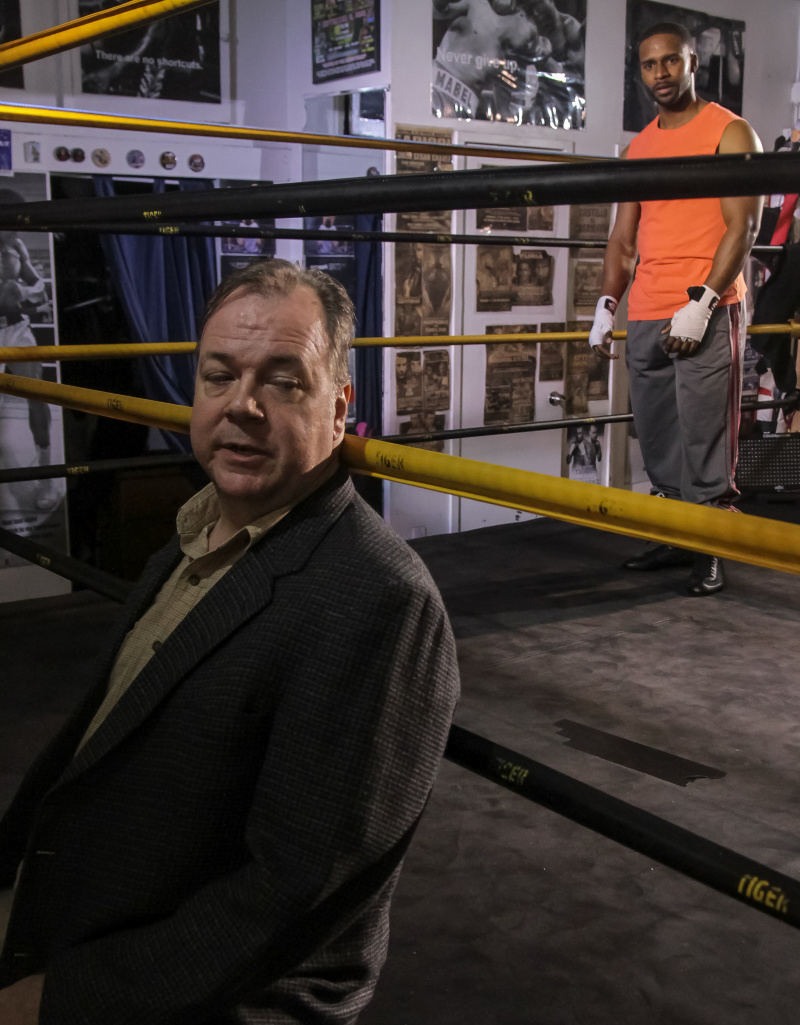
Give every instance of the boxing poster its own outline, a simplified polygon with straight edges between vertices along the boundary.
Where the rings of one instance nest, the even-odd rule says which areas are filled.
[[[380,71],[380,0],[311,0],[313,84],[318,84]]]
[[[452,307],[452,250],[448,244],[398,243],[395,248],[395,337],[449,335]],[[452,224],[452,211],[403,212],[396,214],[396,231],[450,233]],[[452,156],[447,153],[397,153],[396,170],[398,174],[415,174],[452,171]],[[425,143],[452,144],[452,131],[435,128],[424,128],[400,124],[396,126],[396,138]]]
[[[609,397],[609,380],[610,360],[597,354],[594,350],[590,350],[588,365],[588,378],[587,395],[588,401],[607,401]]]
[[[555,258],[544,250],[521,248],[517,250],[512,246],[498,246],[478,245],[476,255],[476,312],[510,312],[517,307],[534,307],[551,306],[553,302],[553,286]]]
[[[543,382],[564,380],[565,370],[565,343],[550,341],[540,343],[539,360],[539,380]],[[545,333],[562,332],[566,330],[565,322],[542,322],[539,326],[540,332]]]
[[[21,37],[20,0],[0,0],[0,44],[6,44]],[[23,67],[18,67],[0,74],[0,87],[24,89]]]
[[[553,299],[554,258],[544,250],[523,248],[515,258],[515,284],[512,300],[513,306],[552,306]]]
[[[476,229],[480,231],[491,230],[499,230],[520,233],[535,231],[553,231],[554,223],[554,206],[534,206],[532,207],[512,207],[480,208],[476,209]],[[482,165],[481,170],[490,170],[498,165]]]
[[[554,128],[583,129],[585,117],[585,46],[586,0],[432,0],[433,38],[431,93],[433,115],[438,117],[540,125]]]
[[[0,347],[31,348],[56,344],[50,235],[30,232],[7,232],[0,241]],[[7,469],[52,465],[64,462],[63,423],[60,407],[0,393],[0,468]],[[0,527],[62,551],[67,551],[66,483],[63,478],[0,484]],[[19,173],[0,180],[0,203],[40,201],[47,199],[46,175]],[[0,364],[0,371],[37,380],[58,381],[57,363],[31,362]],[[0,550],[0,569],[27,565],[27,561]]]
[[[447,349],[434,349],[423,353],[417,349],[395,353],[396,415],[403,416],[431,415],[435,413],[448,410],[450,405],[450,355]],[[430,426],[421,430],[433,430]]]
[[[410,153],[398,152],[396,158],[396,174],[417,174],[453,171],[452,155],[448,153]],[[428,211],[426,212],[401,212],[396,215],[396,230],[401,231],[450,233],[452,223],[452,211]],[[400,124],[396,126],[395,138],[399,140],[446,145],[452,144],[453,133],[449,130],[419,127]]]
[[[569,416],[588,414],[588,381],[589,359],[591,354],[588,342],[574,342],[566,344],[567,356],[565,383],[565,394],[564,413]],[[567,330],[580,330],[582,326],[572,323],[567,324]]]
[[[612,204],[588,204],[586,205],[572,205],[570,208],[569,239],[592,240],[606,241],[609,236]]]
[[[593,250],[581,250],[576,257],[571,257],[570,262],[572,305],[575,316],[593,316],[596,308],[597,301],[603,293],[604,266],[602,256]]]
[[[565,432],[566,449],[562,474],[572,480],[595,484],[600,483],[600,466],[603,455],[603,438],[605,425],[577,425],[567,428]]]
[[[742,111],[744,59],[745,22],[650,0],[627,0],[626,31],[626,57],[623,126],[624,131],[640,132],[656,115],[656,103],[644,88],[639,71],[638,42],[648,27],[663,21],[676,22],[686,27],[692,35],[699,63],[695,78],[696,93],[703,99],[717,102],[740,116]]]
[[[81,48],[81,88],[83,93],[209,103],[221,103],[219,3],[213,3],[191,11],[161,19],[123,33],[91,41]],[[92,15],[119,5],[123,0],[78,0],[79,16]]]
[[[536,343],[524,342],[515,343],[502,342],[486,344],[486,378],[484,412],[484,426],[528,422],[535,419]],[[504,334],[507,329],[501,328]]]
[[[419,350],[408,350],[395,353],[395,364],[396,414],[402,416],[421,412],[423,399],[422,354]]]

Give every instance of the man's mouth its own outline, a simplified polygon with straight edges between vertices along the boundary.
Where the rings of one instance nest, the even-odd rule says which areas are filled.
[[[242,462],[264,458],[267,454],[265,450],[255,445],[244,443],[229,442],[218,445],[218,451],[223,453],[228,460],[236,462]]]

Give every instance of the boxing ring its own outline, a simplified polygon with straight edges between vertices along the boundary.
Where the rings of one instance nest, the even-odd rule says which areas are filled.
[[[603,202],[787,192],[796,186],[800,157],[787,153],[620,162],[473,146],[450,146],[448,153],[529,159],[532,166],[398,178],[382,176],[188,194],[29,203],[22,209],[0,206],[0,230],[227,235],[231,229],[204,223],[244,216],[281,218],[319,214],[389,212]],[[789,524],[509,468],[408,447],[414,442],[520,431],[557,429],[576,424],[628,422],[628,413],[489,428],[429,433],[400,439],[344,437],[341,460],[355,473],[491,503],[610,533],[664,543],[765,568],[800,575],[800,527]],[[788,925],[800,928],[800,881],[458,726],[452,727],[445,757],[459,766],[670,867]],[[67,124],[183,134],[425,152],[436,150],[435,144],[359,140],[172,122],[134,121],[105,115],[0,104],[0,120]],[[186,434],[190,408],[5,374],[0,374],[0,392]],[[2,529],[0,546],[120,602],[126,597],[130,584]],[[54,31],[46,38],[0,46],[0,68],[66,48],[130,25],[106,15],[80,30]],[[42,347],[37,359],[98,359],[193,353],[193,341],[161,345]],[[581,341],[585,332],[551,334],[357,339],[356,346],[470,345],[501,341]],[[357,241],[513,244],[515,237],[342,232]],[[110,471],[120,463],[81,465],[0,472],[0,481]],[[199,5],[185,2],[124,4],[139,21]],[[253,230],[255,237],[312,238],[315,232],[280,228]],[[761,325],[751,332],[800,336],[800,324]],[[31,350],[0,349],[0,362],[31,361]],[[181,465],[188,457],[155,457],[126,464]],[[542,244],[587,247],[586,241],[541,239]],[[748,407],[754,409],[791,404],[783,401]],[[538,240],[525,235],[526,246]]]

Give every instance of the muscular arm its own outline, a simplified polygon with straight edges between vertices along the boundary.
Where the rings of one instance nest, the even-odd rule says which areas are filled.
[[[757,234],[761,216],[763,197],[748,196],[744,197],[728,197],[720,199],[721,212],[726,225],[726,230],[717,248],[711,270],[704,284],[721,295],[731,286],[744,265]],[[757,135],[745,121],[739,120],[730,123],[723,134],[718,150],[719,154],[762,152],[762,145]]]
[[[641,206],[637,203],[621,203],[618,207],[615,221],[604,256],[602,296],[599,301],[590,335],[590,343],[596,354],[607,359],[617,359],[616,355],[612,354],[612,343],[613,313],[631,281],[636,266],[638,228],[641,214]],[[614,299],[613,309],[609,306],[607,296]],[[622,154],[622,158],[627,158],[627,147]]]
[[[726,229],[717,247],[709,274],[703,283],[720,296],[731,286],[742,269],[757,235],[764,197],[728,197],[720,199],[720,206]],[[730,123],[723,133],[718,150],[719,154],[761,152],[762,148],[759,138],[745,121],[737,120]],[[681,310],[663,333],[669,335],[664,345],[664,351],[690,357],[696,352],[702,339],[695,337],[683,337],[675,324]],[[689,282],[687,288],[696,283]]]

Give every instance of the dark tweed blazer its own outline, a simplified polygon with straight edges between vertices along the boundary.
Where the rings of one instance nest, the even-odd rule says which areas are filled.
[[[0,827],[0,887],[11,885],[20,860],[24,865],[0,966],[3,984],[40,971],[46,973],[41,1025],[160,1025],[164,1023],[351,1023],[370,997],[386,952],[389,900],[399,865],[436,774],[459,689],[454,644],[439,594],[420,560],[358,497],[342,470],[255,545],[198,604],[158,651],[78,756],[72,756],[105,691],[110,668],[120,644],[180,558],[177,538],[150,561],[126,606],[89,696],[31,768]]]

